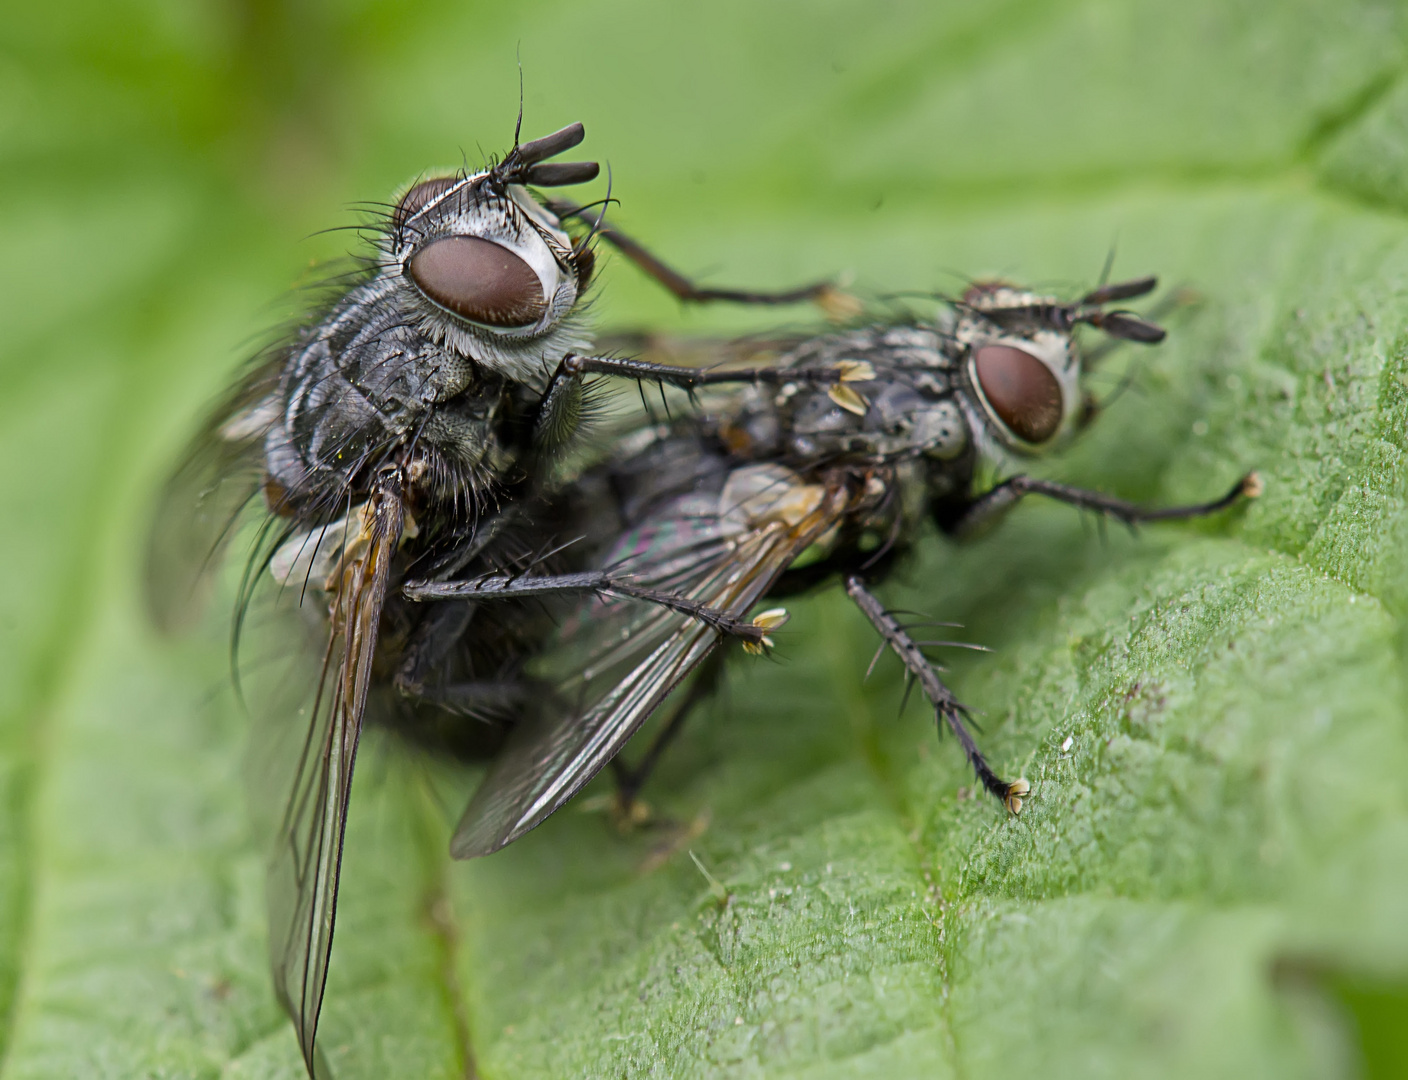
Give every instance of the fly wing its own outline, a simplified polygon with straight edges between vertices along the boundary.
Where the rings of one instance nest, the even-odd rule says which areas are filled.
[[[146,597],[151,618],[161,630],[171,632],[197,619],[212,577],[246,507],[257,499],[263,482],[263,437],[276,418],[273,396],[284,361],[280,354],[251,370],[213,411],[209,420],[184,451],[181,464],[164,486],[150,533],[146,557]]]
[[[315,1041],[333,937],[340,868],[349,796],[391,563],[402,533],[404,516],[399,480],[391,476],[382,481],[360,514],[360,532],[345,545],[331,590],[331,628],[319,686],[269,868],[268,896],[271,963],[277,995],[292,1019],[310,1075],[322,1076],[315,1062]]]
[[[636,601],[605,600],[587,605],[564,630],[564,639],[552,655],[561,696],[570,706],[517,729],[468,805],[450,846],[456,859],[491,854],[539,824],[576,793],[609,762],[661,702],[721,640],[717,631],[674,611]],[[777,466],[752,466],[732,471],[721,492],[700,509],[697,497],[676,500],[620,540],[609,559],[631,574],[633,582],[698,601],[739,618],[769,591],[779,574],[844,516],[852,496],[843,488],[806,483],[794,473]]]

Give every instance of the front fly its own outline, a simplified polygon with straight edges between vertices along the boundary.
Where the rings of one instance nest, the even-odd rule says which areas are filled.
[[[543,529],[558,474],[592,413],[589,374],[641,374],[639,365],[584,354],[589,339],[579,313],[594,267],[594,240],[608,241],[682,299],[774,303],[810,300],[835,303],[837,294],[824,284],[779,294],[697,289],[584,207],[543,199],[534,190],[581,183],[597,176],[597,164],[547,161],[582,142],[583,126],[520,145],[487,169],[421,178],[368,226],[373,246],[355,273],[330,284],[328,300],[295,333],[259,357],[221,402],[168,485],[150,539],[149,595],[155,619],[166,628],[188,621],[223,551],[248,515],[259,520],[237,606],[236,633],[260,585],[273,582],[287,605],[307,605],[321,636],[311,706],[299,712],[307,732],[292,769],[269,875],[270,947],[276,990],[295,1025],[307,1068],[317,1074],[316,1034],[333,934],[347,806],[364,716],[374,701],[382,718],[423,742],[469,757],[493,752],[525,701],[523,666],[552,625],[513,608],[512,595],[437,606],[414,604],[401,591],[405,580],[440,581],[518,565],[571,571],[576,552],[547,552]],[[763,631],[705,606],[605,574],[560,578],[548,591],[629,597],[755,643]],[[649,377],[691,385],[700,373],[660,368]]]

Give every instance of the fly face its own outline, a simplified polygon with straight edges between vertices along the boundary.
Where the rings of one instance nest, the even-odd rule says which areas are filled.
[[[542,384],[559,357],[584,343],[568,319],[592,272],[590,248],[575,246],[558,218],[537,202],[522,184],[506,182],[509,177],[534,178],[533,170],[498,167],[474,175],[433,178],[416,183],[398,201],[384,247],[384,286],[426,339],[451,355],[472,360],[515,381]],[[581,163],[576,174],[545,174],[551,179],[587,180],[596,175],[595,163]]]

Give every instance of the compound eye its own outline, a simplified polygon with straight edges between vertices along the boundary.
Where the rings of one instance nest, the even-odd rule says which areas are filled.
[[[452,176],[426,180],[415,185],[401,198],[392,214],[392,227],[397,230],[401,229],[410,218],[460,182],[460,178]]]
[[[417,252],[407,263],[407,272],[416,285],[428,298],[457,315],[487,326],[513,328],[528,326],[538,322],[548,308],[537,276],[525,261],[504,247],[483,238],[466,236],[447,236],[434,241]]]
[[[975,352],[974,363],[977,379],[988,402],[1001,421],[1017,436],[1027,443],[1040,444],[1055,436],[1063,416],[1061,387],[1049,368],[1032,354],[1011,346],[991,344],[979,347]]]

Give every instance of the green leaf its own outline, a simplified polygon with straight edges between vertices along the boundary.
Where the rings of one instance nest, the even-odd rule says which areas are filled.
[[[153,491],[199,412],[312,259],[344,250],[345,235],[297,241],[430,165],[503,149],[512,131],[522,55],[526,134],[584,120],[592,153],[611,164],[619,221],[678,265],[716,281],[774,286],[849,272],[860,290],[952,290],[982,272],[1074,289],[1094,281],[1112,248],[1117,271],[1196,290],[1158,350],[1127,349],[1098,385],[1119,395],[1077,446],[1038,467],[1047,475],[1153,503],[1207,498],[1254,466],[1267,486],[1257,503],[1209,522],[1107,534],[1060,506],[1021,506],[995,535],[960,549],[933,538],[883,591],[886,601],[960,623],[993,654],[953,656],[950,682],[979,715],[994,763],[1034,785],[1020,818],[977,796],[958,753],[903,690],[890,659],[862,681],[875,639],[834,591],[797,602],[774,665],[739,657],[722,698],[689,726],[645,795],[677,827],[624,835],[574,805],[501,854],[467,865],[445,859],[447,830],[474,779],[372,742],[357,780],[323,1040],[337,1076],[643,1076],[1380,1076],[1407,1052],[1398,1020],[1408,1002],[1408,815],[1401,778],[1408,772],[1408,88],[1402,10],[1392,3],[1059,0],[678,5],[612,0],[521,6],[80,1],[6,13],[0,59],[0,247],[12,272],[0,297],[5,576],[0,581],[0,1077],[299,1077],[301,1064],[264,972],[262,869],[240,778],[246,722],[226,687],[223,627],[170,644],[145,627],[136,570]],[[603,273],[599,322],[714,333],[774,324],[777,313],[683,312],[618,261]]]

